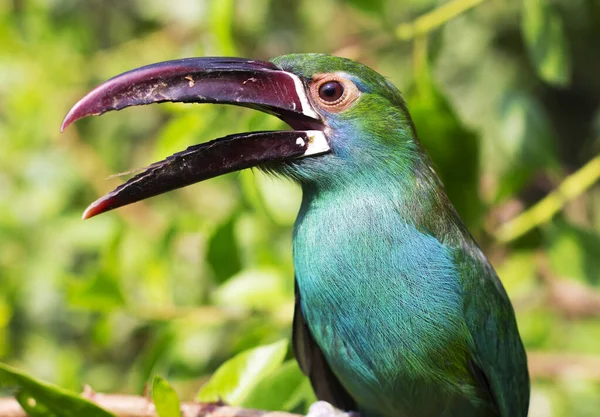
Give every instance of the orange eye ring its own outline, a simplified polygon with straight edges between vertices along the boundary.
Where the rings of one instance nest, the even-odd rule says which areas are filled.
[[[348,108],[360,96],[360,92],[354,83],[340,74],[329,73],[327,74],[316,74],[313,78],[310,84],[310,92],[313,99],[319,106],[328,111],[335,113],[340,112]]]

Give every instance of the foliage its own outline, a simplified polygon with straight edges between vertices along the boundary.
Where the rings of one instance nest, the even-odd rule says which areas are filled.
[[[182,399],[191,399],[212,373],[226,385],[242,368],[214,373],[220,364],[260,345],[279,346],[272,362],[238,400],[244,406],[301,411],[312,398],[308,384],[292,360],[290,349],[272,343],[290,337],[293,303],[291,229],[301,197],[294,185],[253,170],[221,177],[82,222],[79,216],[87,204],[123,181],[109,175],[153,162],[195,143],[236,132],[282,128],[282,122],[252,110],[215,106],[165,105],[137,108],[79,122],[60,136],[60,121],[71,105],[95,84],[129,69],[149,63],[188,56],[235,55],[264,59],[291,52],[326,52],[357,59],[384,74],[404,92],[422,140],[435,162],[452,200],[500,274],[515,305],[522,335],[529,351],[599,355],[600,321],[597,316],[567,314],[553,296],[547,279],[583,284],[589,292],[599,291],[600,193],[597,170],[582,170],[576,178],[585,185],[567,199],[555,198],[551,216],[526,215],[523,236],[497,235],[503,224],[532,206],[599,153],[600,53],[600,4],[595,0],[457,0],[353,1],[329,0],[227,0],[166,2],[158,0],[8,0],[0,5],[0,360],[67,389],[78,390],[87,382],[99,391],[139,393],[154,374],[164,375]],[[561,378],[539,377],[533,381],[532,416],[590,416],[600,408],[600,383],[584,373]],[[174,400],[167,385],[155,379],[156,395]],[[262,392],[276,392],[280,402],[264,396]],[[1,368],[0,381],[7,382],[8,368]],[[448,13],[458,16],[446,23]]]
[[[197,396],[198,401],[212,402],[223,400],[226,404],[241,405],[257,384],[281,365],[287,350],[287,341],[283,340],[270,345],[258,347],[239,354],[226,362],[217,370],[211,378],[201,389]]]
[[[77,417],[83,415],[93,417],[114,417],[114,415],[104,410],[93,403],[76,395],[58,387],[39,381],[20,372],[8,366],[0,364],[0,383],[18,387],[15,397],[26,412],[32,417]]]
[[[152,385],[152,400],[155,405],[158,417],[179,417],[181,414],[180,409],[181,405],[177,394],[173,388],[168,383],[165,379],[159,376],[155,376]]]

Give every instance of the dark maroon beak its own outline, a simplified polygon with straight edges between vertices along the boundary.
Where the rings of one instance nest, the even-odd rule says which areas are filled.
[[[71,109],[62,123],[61,131],[77,120],[90,115],[100,115],[106,112],[132,106],[164,102],[209,103],[231,104],[257,109],[277,116],[295,129],[307,129],[303,130],[246,133],[229,136],[191,147],[151,165],[143,172],[92,204],[84,213],[83,217],[88,218],[109,210],[229,172],[259,165],[328,152],[329,146],[324,134],[320,116],[314,110],[307,95],[305,82],[295,74],[280,70],[273,63],[235,58],[190,58],[153,64],[130,71],[110,79],[90,92]]]

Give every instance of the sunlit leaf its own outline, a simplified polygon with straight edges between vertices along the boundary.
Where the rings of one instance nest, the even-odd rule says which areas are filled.
[[[530,57],[540,77],[549,83],[564,86],[570,82],[571,73],[570,52],[564,32],[562,19],[553,9],[547,0],[523,0],[522,29]]]
[[[280,366],[287,351],[288,343],[285,339],[275,343],[245,351],[227,361],[215,372],[211,378],[200,390],[197,396],[198,401],[215,401],[222,400],[231,405],[240,405],[254,388],[267,376]]]
[[[269,269],[263,269],[261,270],[246,270],[232,277],[219,288],[215,293],[215,299],[217,304],[225,307],[242,306],[249,309],[268,310],[276,308],[289,299],[283,286],[283,282],[281,276],[277,270]]]
[[[105,410],[76,394],[44,382],[38,380],[6,365],[0,363],[0,386],[11,387],[15,387],[17,390],[16,398],[24,409],[31,415],[35,417],[39,416],[50,417],[79,417],[83,416],[92,417],[115,417],[113,414]]]
[[[290,360],[281,365],[278,369],[265,378],[258,384],[254,388],[244,400],[241,405],[247,408],[251,408],[265,410],[281,410],[290,411],[298,405],[297,394],[306,377],[301,371],[295,360]]]
[[[159,417],[181,417],[180,402],[177,394],[175,391],[165,379],[157,375],[154,378],[152,385],[152,400],[156,408],[157,413]]]

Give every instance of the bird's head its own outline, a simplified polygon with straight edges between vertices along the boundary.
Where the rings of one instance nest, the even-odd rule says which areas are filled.
[[[253,108],[275,115],[291,126],[292,130],[243,133],[229,136],[191,147],[154,164],[119,187],[90,205],[84,214],[85,218],[159,194],[232,171],[257,166],[291,177],[307,185],[334,187],[382,173],[397,175],[411,167],[410,160],[420,153],[411,120],[399,91],[381,75],[369,68],[352,60],[319,54],[298,54],[283,56],[267,62],[233,58],[192,58],[149,65],[124,73],[103,83],[79,101],[65,117],[61,130],[80,118],[132,106],[162,102],[211,103],[230,104]]]
[[[384,77],[370,68],[353,60],[318,54],[294,54],[277,57],[273,62],[281,69],[295,74],[302,79],[313,109],[319,116],[331,151],[319,157],[293,160],[277,167],[278,171],[306,183],[329,187],[343,186],[349,182],[378,178],[378,173],[396,175],[410,168],[410,163],[421,151],[415,139],[414,127],[403,99],[398,89]]]

